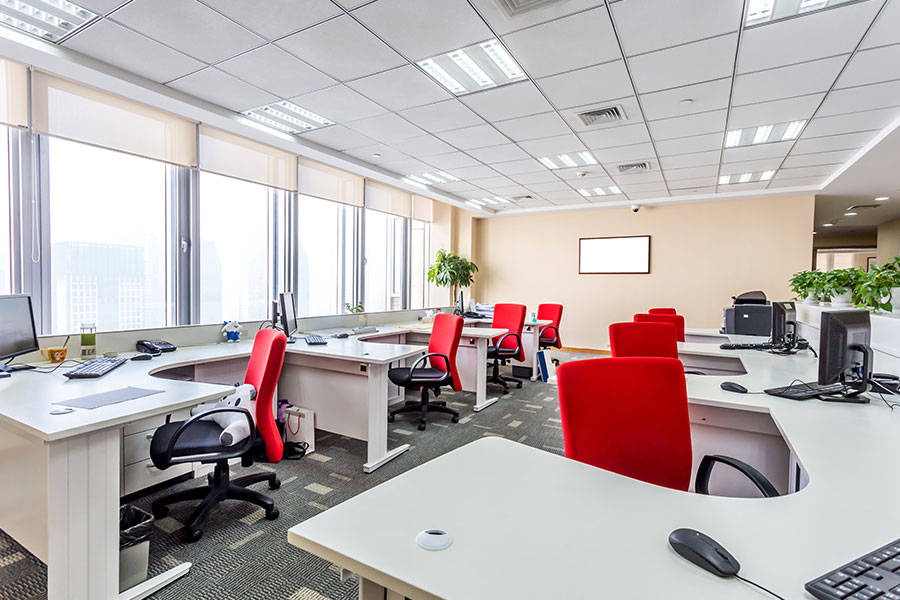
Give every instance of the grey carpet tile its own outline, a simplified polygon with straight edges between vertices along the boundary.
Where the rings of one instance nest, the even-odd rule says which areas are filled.
[[[264,519],[261,510],[247,503],[225,502],[211,512],[203,528],[203,537],[193,545],[182,542],[182,528],[197,502],[189,502],[173,505],[167,518],[154,525],[151,540],[150,577],[183,562],[192,562],[190,574],[153,595],[153,600],[218,600],[226,598],[249,600],[350,600],[358,597],[358,579],[340,582],[339,571],[328,562],[287,544],[287,529],[397,475],[460,446],[489,435],[500,436],[561,455],[563,444],[555,386],[526,381],[522,389],[514,389],[482,413],[473,413],[474,393],[441,394],[440,398],[461,412],[459,423],[452,424],[447,415],[435,415],[425,431],[418,431],[416,415],[399,415],[395,423],[389,424],[389,445],[410,444],[412,449],[369,475],[361,471],[366,455],[366,442],[323,432],[317,435],[316,452],[300,460],[255,465],[249,469],[233,466],[234,475],[274,469],[283,483],[279,490],[269,491],[265,482],[253,486],[274,499],[281,515],[275,522]],[[0,530],[0,600],[40,600],[46,598],[46,567]],[[151,501],[174,490],[202,484],[202,480],[192,480],[136,500],[133,504],[148,511]],[[499,396],[499,388],[488,386],[489,397]]]

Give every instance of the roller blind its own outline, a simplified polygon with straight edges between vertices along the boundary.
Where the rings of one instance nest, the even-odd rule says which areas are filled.
[[[375,210],[391,214],[402,217],[410,218],[412,213],[412,194],[403,190],[374,181],[366,180],[365,204],[366,208]]]
[[[363,207],[363,193],[364,179],[351,173],[301,157],[299,161],[299,192],[306,195],[359,207]]]
[[[0,59],[0,86],[2,86],[2,93],[0,93],[0,122],[7,125],[23,128],[28,128],[27,85],[27,69],[24,65]]]
[[[196,166],[196,130],[193,122],[154,108],[98,90],[34,70],[32,78],[32,116],[34,129],[38,132],[184,166]]]
[[[412,218],[416,220],[431,222],[432,220],[432,207],[433,200],[416,194],[413,195],[412,212]]]
[[[200,129],[200,169],[276,188],[292,191],[297,191],[297,156],[291,153],[201,124]]]

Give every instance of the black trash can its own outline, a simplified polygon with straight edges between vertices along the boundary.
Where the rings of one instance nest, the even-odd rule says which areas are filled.
[[[119,569],[119,591],[123,592],[147,580],[149,556],[149,540],[152,528],[153,519],[152,515],[132,505],[122,505],[120,509],[120,546]]]

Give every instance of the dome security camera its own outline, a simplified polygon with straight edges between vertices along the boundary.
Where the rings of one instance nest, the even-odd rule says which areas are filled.
[[[631,211],[635,213],[639,212],[640,208],[641,208],[640,205],[636,204],[632,204],[630,208],[631,208]]]

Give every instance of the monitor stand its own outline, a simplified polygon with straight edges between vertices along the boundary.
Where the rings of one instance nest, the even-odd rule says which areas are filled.
[[[14,365],[0,365],[0,372],[7,373],[7,374],[19,371],[30,370],[36,368],[32,365],[24,364],[18,364]]]
[[[297,338],[292,337],[288,337],[286,343],[290,344],[291,343],[295,343],[297,340]]]

